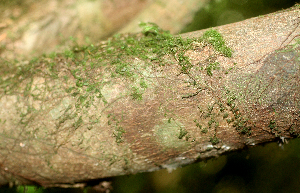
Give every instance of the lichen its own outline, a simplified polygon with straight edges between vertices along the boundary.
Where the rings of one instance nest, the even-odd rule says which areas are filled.
[[[154,134],[158,143],[164,147],[162,148],[170,149],[175,148],[180,148],[187,147],[188,144],[186,140],[182,140],[182,139],[187,133],[185,132],[184,125],[178,121],[176,121],[172,119],[170,121],[166,119],[162,121],[162,123],[155,126],[154,127]]]

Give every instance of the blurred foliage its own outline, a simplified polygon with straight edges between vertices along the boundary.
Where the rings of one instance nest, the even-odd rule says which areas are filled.
[[[194,17],[193,21],[183,29],[180,33],[183,33],[203,29],[235,22],[260,15],[263,15],[293,6],[297,1],[293,0],[211,0],[209,4],[208,4],[197,12]]]
[[[23,4],[24,0],[0,0],[0,6],[9,6],[20,5],[21,6]]]

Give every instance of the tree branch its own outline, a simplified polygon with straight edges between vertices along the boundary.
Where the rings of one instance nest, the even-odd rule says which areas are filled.
[[[173,169],[179,166],[188,164],[261,143],[295,137],[299,136],[300,113],[299,48],[299,7],[291,9],[208,30],[203,30],[182,35],[182,37],[174,37],[154,24],[142,24],[144,31],[140,34],[130,34],[113,37],[106,42],[85,47],[77,47],[62,54],[53,54],[21,64],[3,61],[1,67],[0,98],[0,164],[1,168],[0,183],[30,184],[34,183],[44,186],[62,186],[75,184],[80,185],[89,180],[134,173],[157,170],[163,168]]]

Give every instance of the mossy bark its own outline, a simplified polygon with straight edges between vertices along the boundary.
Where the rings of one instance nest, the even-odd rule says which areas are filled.
[[[191,42],[188,50],[174,52],[174,57],[167,54],[158,60],[149,60],[159,54],[148,56],[148,61],[138,57],[126,61],[120,65],[120,61],[107,61],[98,57],[99,52],[94,51],[92,47],[83,51],[75,49],[62,55],[54,55],[15,66],[3,62],[1,73],[0,124],[0,161],[1,167],[0,184],[39,184],[45,186],[57,186],[83,184],[89,180],[166,168],[171,169],[249,146],[280,139],[298,137],[300,132],[300,61],[300,44],[296,39],[300,32],[299,21],[299,8],[292,9],[216,28],[222,35],[233,52],[232,57],[227,57],[210,42]],[[206,30],[181,35],[183,37],[201,37]],[[183,59],[188,59],[188,65],[182,63]],[[105,65],[96,65],[104,61]],[[111,65],[115,62],[119,65]]]

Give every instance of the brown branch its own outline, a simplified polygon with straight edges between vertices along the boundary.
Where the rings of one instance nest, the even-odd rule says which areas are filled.
[[[53,63],[49,58],[42,58],[36,65],[29,81],[24,74],[8,71],[0,81],[15,80],[11,85],[1,83],[0,92],[0,155],[1,170],[0,184],[13,183],[34,183],[46,186],[64,186],[68,184],[81,184],[89,180],[166,168],[170,169],[244,148],[251,145],[288,138],[298,137],[300,132],[300,86],[299,45],[294,42],[299,33],[299,8],[292,9],[215,28],[220,32],[234,52],[231,58],[226,57],[215,50],[212,45],[192,42],[189,50],[175,58],[164,56],[168,63],[163,66],[153,60],[149,68],[139,57],[127,61],[133,66],[112,67],[111,63],[98,67],[101,58],[94,59],[99,52],[92,49],[77,53],[82,55],[89,54],[90,58],[86,61],[68,57],[56,56]],[[126,68],[130,68],[136,77],[112,76],[112,72],[126,73]],[[183,37],[201,37],[206,30],[181,35]],[[190,62],[189,67],[180,65],[181,58],[188,57]],[[95,93],[90,95],[86,93],[91,90]],[[98,80],[103,82],[97,86]]]

